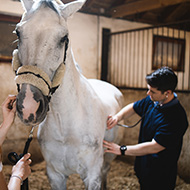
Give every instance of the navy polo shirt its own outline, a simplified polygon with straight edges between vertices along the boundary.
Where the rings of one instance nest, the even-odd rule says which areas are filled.
[[[143,117],[141,124],[139,138],[139,143],[149,142],[153,139],[159,144],[165,147],[166,149],[156,154],[152,154],[141,156],[136,157],[135,166],[135,171],[141,185],[146,189],[157,190],[155,189],[170,190],[174,189],[176,180],[177,170],[177,162],[179,158],[182,146],[183,136],[188,127],[188,123],[186,114],[184,109],[181,105],[179,101],[176,96],[173,100],[168,103],[161,106],[156,105],[150,98],[148,95],[147,97],[139,101],[135,102],[133,107],[135,111],[139,116]]]

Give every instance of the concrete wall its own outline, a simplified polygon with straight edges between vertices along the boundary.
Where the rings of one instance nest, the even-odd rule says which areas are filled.
[[[102,28],[109,28],[112,32],[143,27],[147,26],[146,25],[120,20],[111,19],[103,17],[88,15],[80,13],[76,13],[73,17],[68,20],[68,25],[70,33],[70,39],[75,57],[75,58],[83,71],[84,76],[88,78],[100,78],[101,42],[102,37],[101,34]],[[3,146],[4,155],[4,159],[5,163],[8,152],[15,151],[19,153],[22,153],[26,139],[27,140],[30,129],[22,124],[18,118],[16,117],[13,125]],[[11,64],[4,63],[0,63],[0,87],[1,91],[0,98],[0,105],[8,94],[17,94],[16,87],[14,81],[14,74],[11,67]],[[190,134],[188,129],[184,139],[184,144],[182,152],[179,163],[179,169],[180,175],[190,182]],[[1,13],[6,13],[16,15],[22,15],[23,10],[19,2],[15,2],[10,0],[0,0],[1,5],[0,10]],[[146,92],[144,91],[125,90],[121,92],[123,92],[125,99],[125,105],[131,102],[133,102],[146,96]],[[139,128],[138,126],[133,129],[125,129],[124,138],[122,143],[129,144],[136,144],[138,138]],[[33,162],[37,162],[42,160],[42,158],[38,144],[36,140],[36,133],[37,129],[35,129],[35,137],[33,141],[29,150],[32,154]],[[187,112],[189,121],[190,121],[190,106],[189,108],[190,94],[179,94],[179,98],[184,106]],[[129,125],[134,123],[139,117],[134,117],[124,122]],[[0,124],[2,121],[2,112],[0,109]],[[133,162],[134,158],[125,158]]]

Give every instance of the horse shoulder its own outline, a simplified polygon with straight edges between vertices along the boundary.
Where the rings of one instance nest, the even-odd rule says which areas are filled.
[[[103,103],[114,106],[115,105],[119,106],[121,108],[123,105],[123,96],[121,92],[116,87],[111,84],[110,83],[95,79],[88,79],[88,81],[96,93],[103,102]]]

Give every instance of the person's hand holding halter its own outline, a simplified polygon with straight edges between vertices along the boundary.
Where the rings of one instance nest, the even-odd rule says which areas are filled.
[[[9,95],[5,100],[2,105],[3,117],[3,122],[0,126],[0,145],[1,147],[4,141],[8,131],[10,127],[13,122],[15,116],[16,108],[16,102],[15,104],[16,96],[14,95]]]

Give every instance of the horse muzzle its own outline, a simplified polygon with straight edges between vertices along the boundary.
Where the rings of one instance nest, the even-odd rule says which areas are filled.
[[[16,108],[18,116],[26,125],[28,125],[32,126],[37,125],[42,122],[45,118],[49,109],[49,101],[47,96],[44,96],[42,92],[36,87],[30,84],[25,84],[25,83],[21,85],[21,88],[17,96],[16,104]]]

